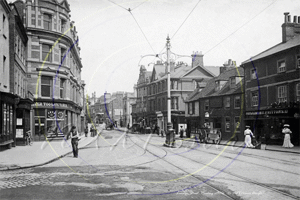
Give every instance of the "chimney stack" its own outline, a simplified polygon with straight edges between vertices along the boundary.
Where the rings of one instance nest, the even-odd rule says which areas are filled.
[[[285,12],[284,15],[284,23],[282,25],[282,42],[284,43],[291,39],[297,35],[299,36],[300,34],[300,17],[294,15],[293,22],[291,22],[291,15],[290,17],[289,12]]]
[[[192,68],[193,68],[200,65],[202,67],[204,67],[203,56],[204,56],[200,50],[199,54],[198,52],[194,53],[194,51],[192,55],[191,54],[192,58]]]

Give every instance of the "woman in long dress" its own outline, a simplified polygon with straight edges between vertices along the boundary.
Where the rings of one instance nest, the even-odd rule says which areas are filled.
[[[251,142],[251,136],[254,137],[254,136],[251,130],[250,131],[250,126],[246,126],[246,130],[244,132],[245,138],[245,142],[244,140],[246,147],[250,147],[252,148],[254,147]]]
[[[295,146],[291,143],[290,133],[291,134],[292,133],[290,129],[289,130],[289,125],[287,124],[285,124],[283,129],[282,132],[284,135],[285,133],[283,147],[287,148],[291,148]]]

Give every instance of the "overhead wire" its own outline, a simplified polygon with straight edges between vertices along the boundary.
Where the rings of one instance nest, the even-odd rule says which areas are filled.
[[[222,40],[220,42],[213,46],[213,47],[203,54],[204,55],[211,51],[212,50],[216,47],[218,46],[234,34],[239,30],[242,28],[251,21],[263,12],[277,1],[278,0],[276,0],[274,1],[261,11],[249,20],[239,27],[239,28],[234,31],[229,35]]]

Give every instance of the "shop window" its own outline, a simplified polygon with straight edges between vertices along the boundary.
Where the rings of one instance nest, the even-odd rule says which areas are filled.
[[[225,108],[229,108],[230,106],[230,97],[225,97],[224,100],[224,106]]]
[[[230,117],[225,117],[225,130],[226,132],[230,132]]]
[[[51,45],[46,44],[42,44],[42,61],[46,61],[51,62],[52,60],[52,58]]]
[[[236,116],[234,119],[235,128],[234,126],[234,128],[236,132],[240,132],[240,120],[241,122],[240,117]]]
[[[44,29],[47,30],[52,30],[52,18],[51,14],[48,14],[44,13],[43,15]]]
[[[296,86],[296,100],[299,101],[300,101],[300,84],[299,82]]]
[[[278,69],[278,73],[285,72],[286,70],[286,65],[285,60],[281,60],[277,62]]]
[[[286,102],[287,100],[287,86],[285,85],[283,86],[278,86],[278,100],[279,104],[281,102]]]
[[[251,102],[252,106],[258,106],[259,102],[258,92],[256,91],[257,92],[253,92],[251,95]]]
[[[52,77],[45,76],[41,76],[41,96],[44,97],[51,97],[51,91]]]
[[[235,96],[234,103],[234,108],[237,108],[235,109],[240,108],[241,104],[240,96]]]
[[[208,111],[209,109],[209,100],[208,99],[204,101],[204,111]]]

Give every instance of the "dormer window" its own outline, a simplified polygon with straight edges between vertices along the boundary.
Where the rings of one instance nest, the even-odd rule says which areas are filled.
[[[236,78],[235,77],[231,77],[230,80],[230,85],[232,88],[235,87],[236,83]]]

